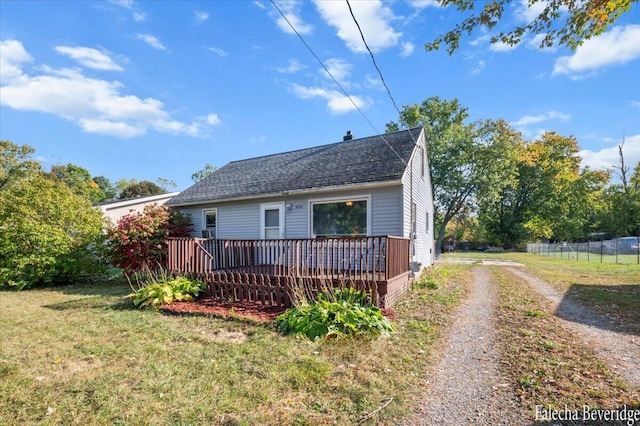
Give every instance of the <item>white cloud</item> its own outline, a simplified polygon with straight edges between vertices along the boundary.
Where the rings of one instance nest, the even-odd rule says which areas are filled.
[[[86,47],[57,46],[55,49],[58,53],[65,55],[76,61],[80,64],[86,67],[98,70],[113,71],[123,71],[123,68],[112,60],[108,55],[95,49]]]
[[[484,69],[486,65],[484,60],[479,60],[476,65],[472,68],[471,72],[473,75],[477,75],[478,74]]]
[[[513,50],[517,48],[519,46],[517,45],[510,45],[501,41],[499,41],[495,43],[491,43],[489,47],[489,50],[493,52],[508,52]]]
[[[133,15],[135,21],[137,22],[141,22],[145,21],[147,17],[146,13],[142,12],[134,12]]]
[[[194,11],[194,18],[197,24],[199,24],[205,21],[209,18],[209,13],[208,13],[204,11]]]
[[[566,121],[570,119],[572,115],[563,113],[556,111],[549,111],[549,112],[537,115],[530,115],[524,116],[517,120],[510,123],[515,127],[527,126],[531,124],[539,123],[544,121],[553,120],[557,119],[562,121]]]
[[[526,115],[517,120],[509,122],[512,126],[521,132],[526,136],[536,139],[545,133],[548,129],[537,127],[534,129],[530,127],[531,125],[554,120],[566,121],[570,119],[572,115],[553,110],[548,112],[536,115]]]
[[[593,169],[611,169],[611,166],[619,166],[618,145],[622,142],[619,139],[610,146],[597,151],[589,150],[581,150],[578,154],[582,159],[582,167],[588,166]],[[629,137],[626,137],[623,152],[625,160],[625,164],[633,168],[640,160],[640,134]]]
[[[594,72],[602,68],[612,65],[617,65],[626,63],[640,57],[640,25],[628,25],[626,26],[618,26],[598,37],[585,41],[583,45],[579,46],[572,56],[563,56],[557,59],[552,75],[564,74],[575,75],[580,75],[581,73]]]
[[[631,101],[631,103],[633,106],[640,107],[640,101]]]
[[[77,124],[86,132],[102,134],[126,138],[142,135],[151,130],[162,132],[179,133],[195,136],[202,134],[209,126],[221,124],[219,118],[214,114],[197,118],[191,123],[177,121],[166,111],[162,102],[153,98],[142,99],[134,95],[123,93],[125,88],[120,82],[86,77],[80,69],[53,69],[45,65],[39,66],[39,73],[31,75],[24,72],[22,65],[32,60],[20,42],[13,40],[1,43],[2,51],[2,81],[0,103],[17,110],[42,112],[55,115]]]
[[[347,80],[351,75],[352,65],[346,61],[342,59],[338,58],[332,58],[325,61],[325,65],[330,74],[342,85],[345,87],[349,87],[351,83]],[[331,79],[331,75],[330,77],[324,69],[319,69],[319,73],[328,79]]]
[[[400,54],[400,56],[404,57],[408,57],[409,56],[413,53],[415,46],[413,43],[409,42],[404,42],[406,43],[402,43],[402,50]]]
[[[92,119],[80,119],[79,123],[81,127],[85,132],[114,136],[123,138],[127,138],[144,135],[146,131],[145,127],[132,125],[124,122],[115,122],[106,120]]]
[[[22,64],[30,62],[34,60],[26,51],[21,42],[14,40],[9,40],[5,41],[0,41],[0,80],[4,82],[22,75]]]
[[[220,118],[219,118],[217,114],[209,114],[206,118],[207,125],[208,124],[212,126],[217,126],[221,124],[222,124],[222,122]]]
[[[369,46],[373,52],[378,52],[398,44],[402,36],[402,32],[397,32],[392,28],[391,23],[395,18],[390,8],[386,6],[380,1],[363,1],[351,2],[351,6]],[[359,32],[348,9],[346,2],[313,0],[322,17],[326,22],[337,30],[338,37],[343,40],[349,49],[358,53],[366,53],[367,51]]]
[[[133,6],[134,1],[132,0],[108,0],[108,2],[114,4],[124,7],[128,9],[131,9]]]
[[[208,50],[222,57],[225,57],[229,55],[230,54],[226,51],[220,48],[214,47],[204,47]]]
[[[437,7],[435,8],[441,7],[441,6],[437,0],[410,0],[409,2],[411,6],[415,8],[421,10],[430,7]]]
[[[558,47],[557,45],[545,46],[544,49],[540,49],[540,45],[545,38],[547,34],[545,33],[539,33],[541,34],[536,34],[533,38],[527,41],[527,47],[540,50],[544,52],[553,52],[557,51]]]
[[[135,36],[139,39],[143,41],[152,47],[159,50],[167,50],[167,49],[158,38],[152,35],[148,34],[138,34]]]
[[[301,64],[295,59],[290,59],[288,64],[285,66],[276,68],[276,71],[280,73],[287,74],[293,74],[300,70],[304,68],[305,67]]]
[[[327,107],[331,114],[339,114],[348,112],[356,109],[354,103],[361,109],[368,106],[369,102],[367,99],[357,96],[351,96],[351,100],[340,92],[319,87],[305,87],[294,83],[291,88],[296,95],[302,99],[308,99],[318,97],[327,100]]]
[[[264,10],[266,9],[266,7],[262,2],[258,1],[254,1],[253,3],[258,7]]]
[[[536,19],[545,9],[549,3],[547,1],[541,0],[529,5],[529,0],[520,0],[519,4],[515,12],[516,17],[523,23],[529,23]]]
[[[468,42],[470,46],[476,46],[480,44],[490,40],[491,38],[491,36],[487,34],[480,36],[477,38]]]
[[[296,0],[281,0],[276,2],[278,7],[286,17],[286,21],[279,12],[274,12],[270,15],[275,16],[278,27],[285,32],[289,34],[295,34],[289,23],[294,27],[299,34],[308,34],[314,29],[310,24],[305,24],[300,15],[300,2]]]
[[[364,86],[371,89],[384,90],[385,90],[384,86],[382,82],[379,77],[373,77],[367,74],[364,78]]]

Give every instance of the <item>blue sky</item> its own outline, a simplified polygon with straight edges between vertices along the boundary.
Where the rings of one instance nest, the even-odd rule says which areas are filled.
[[[208,163],[220,167],[230,161],[339,141],[348,129],[357,137],[383,132],[385,123],[398,118],[343,1],[286,1],[277,4],[359,106],[375,129],[356,111],[268,1],[12,1],[0,0],[0,139],[31,145],[44,166],[72,163],[115,181],[121,178],[155,181],[159,177],[174,180],[179,191],[192,184],[191,175]],[[537,50],[536,40],[530,36],[516,48],[488,44],[489,33],[480,31],[463,39],[459,50],[451,57],[444,52],[425,53],[422,45],[456,24],[462,17],[450,8],[439,8],[430,1],[351,1],[353,9],[398,106],[413,104],[435,95],[445,99],[458,98],[470,111],[472,119],[504,118],[530,139],[549,129],[578,138],[585,164],[599,169],[617,161],[617,144],[626,136],[625,151],[627,163],[640,161],[640,9],[637,5],[603,36],[587,42],[574,52],[564,48]],[[525,8],[522,1],[505,13],[505,26],[523,22],[532,11]]]

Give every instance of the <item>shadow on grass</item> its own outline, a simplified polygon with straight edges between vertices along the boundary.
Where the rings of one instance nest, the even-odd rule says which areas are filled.
[[[562,318],[602,329],[629,334],[640,335],[640,284],[624,285],[599,285],[573,284],[565,294],[557,309],[556,314]]]
[[[120,279],[115,280],[108,280],[91,282],[87,281],[61,286],[53,287],[49,288],[50,291],[57,292],[67,295],[78,296],[88,296],[48,305],[43,306],[58,311],[77,309],[101,309],[122,310],[137,309],[129,299],[125,299],[125,296],[133,292],[127,281]]]
[[[100,296],[104,297],[115,296],[124,296],[132,292],[131,288],[125,279],[114,279],[112,280],[82,281],[72,284],[50,287],[51,291],[59,292],[65,294],[83,296]]]
[[[96,296],[62,302],[43,306],[43,307],[54,310],[59,311],[83,309],[102,309],[123,311],[126,310],[140,310],[132,302],[132,301],[123,297],[109,296],[110,297]]]

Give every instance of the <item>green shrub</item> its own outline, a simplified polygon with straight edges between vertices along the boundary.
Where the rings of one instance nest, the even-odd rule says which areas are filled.
[[[170,304],[176,301],[193,301],[201,293],[205,291],[206,284],[198,280],[192,280],[183,276],[173,277],[163,273],[158,274],[147,271],[145,274],[136,274],[135,276],[138,283],[142,282],[137,289],[132,286],[133,292],[126,297],[132,298],[135,305],[141,308],[149,307],[156,309],[165,304]]]
[[[379,308],[371,305],[365,293],[351,288],[343,288],[318,294],[317,300],[304,303],[289,309],[277,318],[276,325],[281,333],[288,334],[304,335],[310,339],[325,338],[336,338],[360,336],[377,337],[384,333],[394,332],[395,328],[387,318],[383,316]]]
[[[0,287],[6,286],[20,289],[37,285],[66,284],[84,274],[98,273],[104,264],[100,255],[102,232],[102,213],[93,208],[88,200],[74,194],[68,186],[60,182],[53,181],[39,174],[15,182],[0,192]]]

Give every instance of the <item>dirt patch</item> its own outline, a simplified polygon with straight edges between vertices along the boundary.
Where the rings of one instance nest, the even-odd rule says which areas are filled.
[[[247,336],[244,332],[229,331],[221,329],[213,334],[212,338],[214,342],[221,343],[236,343],[238,344],[243,343],[247,340]]]

